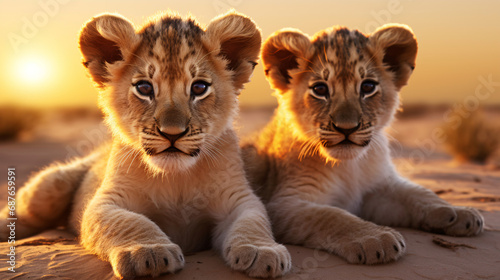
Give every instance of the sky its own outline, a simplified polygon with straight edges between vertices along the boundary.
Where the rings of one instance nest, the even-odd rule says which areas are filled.
[[[171,9],[183,15],[193,14],[201,24],[208,24],[212,18],[232,8],[253,18],[262,31],[264,39],[277,30],[287,27],[297,28],[310,35],[334,25],[342,25],[368,33],[383,24],[392,22],[408,24],[415,32],[419,45],[415,71],[407,86],[400,92],[404,103],[427,103],[500,104],[500,1],[492,0],[467,1],[405,0],[311,0],[307,1],[239,0],[214,0],[206,1],[184,0],[139,1],[123,0],[102,1],[92,0],[0,0],[0,105],[12,104],[34,107],[95,106],[97,94],[81,63],[82,59],[78,48],[77,37],[82,25],[95,15],[105,12],[120,13],[139,26],[150,16],[162,10]],[[259,63],[252,79],[240,96],[241,104],[249,106],[274,105],[276,101]]]

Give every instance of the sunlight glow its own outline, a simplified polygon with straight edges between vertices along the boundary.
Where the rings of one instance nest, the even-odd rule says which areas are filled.
[[[48,66],[46,62],[41,59],[35,58],[24,58],[24,59],[17,61],[17,78],[22,82],[33,84],[38,84],[43,83],[44,79],[48,76]]]

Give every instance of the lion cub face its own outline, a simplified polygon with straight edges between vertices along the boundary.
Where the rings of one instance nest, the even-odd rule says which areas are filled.
[[[136,149],[153,169],[162,172],[184,170],[192,166],[203,156],[210,156],[215,153],[211,148],[223,132],[230,127],[237,108],[237,95],[249,78],[259,54],[261,39],[260,32],[250,19],[235,13],[230,13],[213,20],[204,31],[192,18],[185,20],[177,16],[168,14],[154,18],[137,31],[130,22],[119,16],[106,14],[95,18],[86,24],[81,33],[80,46],[87,67],[93,79],[102,90],[100,94],[100,105],[106,115],[108,124],[122,141]]]
[[[296,125],[297,137],[309,142],[327,159],[352,159],[361,156],[367,149],[369,145],[376,145],[377,135],[390,121],[399,103],[398,92],[406,83],[415,65],[417,45],[414,35],[408,27],[397,25],[389,25],[381,28],[371,35],[367,36],[359,32],[338,27],[319,32],[311,39],[299,31],[293,30],[278,31],[265,41],[262,55],[267,78],[280,93],[278,97],[280,103],[291,115],[292,122]]]

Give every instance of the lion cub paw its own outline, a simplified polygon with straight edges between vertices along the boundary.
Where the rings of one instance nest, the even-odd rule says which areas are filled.
[[[349,263],[358,264],[372,264],[385,263],[397,260],[404,255],[406,248],[405,242],[403,236],[398,232],[391,228],[379,226],[371,223],[369,226],[352,233],[348,238],[343,238],[338,241],[341,245],[331,251],[346,259]]]
[[[115,248],[110,256],[110,261],[116,276],[128,279],[140,276],[150,276],[155,277],[164,273],[173,273],[183,268],[185,263],[184,257],[179,246],[175,244],[160,245],[141,245],[125,248]]]
[[[436,206],[432,207],[428,210],[423,222],[422,225],[423,230],[454,236],[473,236],[483,232],[484,219],[477,209],[447,205],[444,206]]]
[[[267,278],[270,277],[278,277],[287,273],[291,268],[291,257],[285,246],[278,244],[267,246],[258,246],[247,244],[227,248],[225,258],[231,268],[239,271],[243,271],[251,277]]]

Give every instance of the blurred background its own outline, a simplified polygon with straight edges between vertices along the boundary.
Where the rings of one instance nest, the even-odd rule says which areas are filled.
[[[0,42],[1,83],[0,100],[1,104],[13,104],[34,107],[79,106],[95,106],[96,92],[86,77],[77,43],[77,36],[82,25],[96,14],[107,12],[120,13],[139,26],[150,16],[162,10],[171,9],[183,15],[192,14],[203,24],[207,24],[213,17],[232,8],[253,18],[260,27],[265,38],[275,31],[287,27],[297,28],[311,35],[332,25],[342,25],[369,33],[382,24],[393,22],[408,24],[414,31],[419,43],[417,67],[408,87],[402,92],[405,104],[418,103],[435,104],[461,102],[476,91],[477,86],[481,84],[481,77],[492,76],[492,80],[500,83],[500,1],[488,0],[479,1],[381,0],[328,1],[324,0],[298,1],[293,0],[265,1],[261,0],[159,1],[146,1],[116,0],[112,1],[82,0],[26,0],[22,1],[2,1],[0,34],[4,38]],[[242,105],[269,105],[276,104],[261,68],[257,68],[253,80],[241,98]],[[496,93],[481,101],[500,104],[500,94]],[[497,83],[495,90],[500,90]]]
[[[224,0],[196,1],[192,0],[174,1],[130,1],[64,0],[2,1],[0,35],[0,167],[17,166],[23,174],[21,180],[25,180],[29,174],[54,160],[64,160],[87,153],[110,137],[96,106],[97,94],[84,69],[77,43],[78,33],[83,24],[96,14],[107,12],[120,13],[139,26],[150,16],[162,10],[171,9],[183,15],[193,14],[201,24],[206,24],[214,17],[232,8],[253,18],[260,27],[265,38],[275,31],[287,27],[297,28],[310,35],[334,25],[343,25],[369,34],[381,25],[392,22],[408,24],[414,31],[419,43],[417,66],[408,86],[402,90],[403,109],[393,127],[389,131],[393,138],[393,154],[405,161],[399,166],[407,166],[409,170],[420,164],[434,160],[477,163],[494,168],[498,167],[498,155],[500,108],[500,1],[360,0],[345,1],[319,0],[302,1]],[[271,117],[276,102],[259,63],[251,82],[240,97],[242,111],[238,127],[242,138],[264,126]]]

